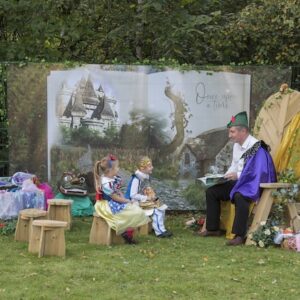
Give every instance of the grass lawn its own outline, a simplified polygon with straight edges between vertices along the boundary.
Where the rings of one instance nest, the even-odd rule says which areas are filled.
[[[300,253],[292,252],[276,248],[263,249],[252,246],[227,247],[225,238],[202,238],[194,236],[192,230],[185,228],[184,223],[188,217],[187,215],[167,215],[167,225],[174,233],[174,237],[170,239],[159,239],[152,235],[139,238],[139,245],[120,245],[111,247],[90,245],[88,241],[92,217],[74,218],[72,230],[66,233],[66,258],[52,257],[44,257],[40,258],[27,252],[27,243],[15,242],[13,235],[7,236],[0,236],[0,299],[300,299]]]

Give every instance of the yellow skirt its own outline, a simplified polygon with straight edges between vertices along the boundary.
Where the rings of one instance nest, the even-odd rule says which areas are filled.
[[[134,204],[127,204],[123,210],[115,214],[112,213],[109,204],[107,200],[96,201],[95,210],[99,216],[106,220],[110,228],[116,231],[116,234],[119,235],[126,231],[129,228],[136,228],[146,224],[150,222],[150,219],[146,216],[144,211],[138,206]]]

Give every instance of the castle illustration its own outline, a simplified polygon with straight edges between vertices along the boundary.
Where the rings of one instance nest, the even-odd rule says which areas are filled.
[[[73,89],[67,86],[66,82],[63,83],[56,99],[56,114],[59,118],[59,123],[63,126],[70,128],[78,128],[82,126],[98,131],[101,136],[103,136],[106,130],[113,127],[119,130],[118,115],[116,108],[117,101],[115,99],[107,97],[100,83],[98,89],[94,88],[90,75],[88,78],[82,77],[80,81],[75,86]]]

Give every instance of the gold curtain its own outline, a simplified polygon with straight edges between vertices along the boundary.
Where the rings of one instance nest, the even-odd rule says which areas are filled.
[[[297,177],[300,177],[300,111],[292,119],[282,140],[279,147],[274,159],[275,166],[277,171],[280,172],[288,168],[294,170]]]

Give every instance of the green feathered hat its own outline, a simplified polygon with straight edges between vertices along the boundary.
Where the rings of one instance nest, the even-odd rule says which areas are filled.
[[[240,126],[244,127],[249,128],[248,125],[248,121],[247,112],[245,111],[243,111],[234,116],[232,116],[230,121],[227,125],[227,128],[230,128],[234,126]]]

